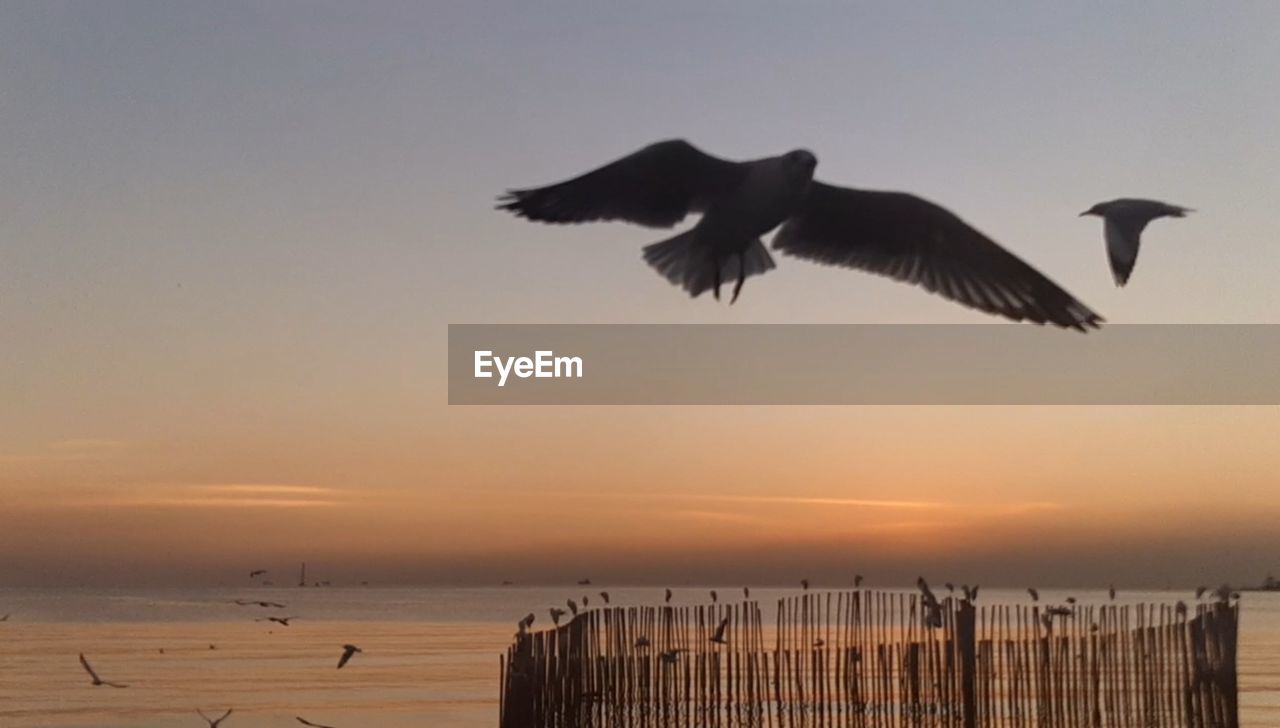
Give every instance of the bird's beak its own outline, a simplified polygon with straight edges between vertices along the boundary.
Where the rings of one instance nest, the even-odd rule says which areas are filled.
[[[1091,210],[1087,210],[1079,214],[1079,216],[1087,216],[1093,213],[1092,212]]]

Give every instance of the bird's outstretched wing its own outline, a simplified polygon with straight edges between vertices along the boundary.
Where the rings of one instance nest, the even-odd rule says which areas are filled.
[[[539,188],[512,190],[499,199],[497,207],[531,220],[552,223],[578,223],[594,221],[622,220],[650,227],[670,228],[691,212],[704,210],[708,200],[737,186],[748,173],[748,165],[711,156],[683,140],[669,140],[653,144],[591,172],[563,182]]]
[[[924,199],[905,193],[847,189],[814,181],[802,210],[787,221],[772,241],[775,250],[824,264],[860,269],[918,285],[961,304],[1018,321],[1053,324],[1083,331],[1101,323],[1104,319],[1038,271],[947,210]]]
[[[341,669],[351,658],[358,649],[350,645],[344,645],[344,650],[337,664],[337,669]]]
[[[333,726],[329,726],[312,722],[305,719],[299,716],[295,716],[295,719],[300,723],[304,725],[309,726],[312,728],[334,728]]]
[[[83,653],[79,653],[79,661],[83,668],[90,676],[95,684],[96,684],[102,681],[88,662]]]

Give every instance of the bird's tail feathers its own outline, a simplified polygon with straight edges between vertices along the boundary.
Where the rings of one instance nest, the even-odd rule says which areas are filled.
[[[679,286],[693,297],[716,287],[716,263],[711,246],[699,245],[696,228],[666,240],[646,246],[643,251],[645,260],[668,281]],[[736,253],[719,262],[720,284],[732,286],[737,281],[741,272],[747,277],[764,273],[776,267],[775,263],[761,240],[756,239],[748,246],[740,261]]]

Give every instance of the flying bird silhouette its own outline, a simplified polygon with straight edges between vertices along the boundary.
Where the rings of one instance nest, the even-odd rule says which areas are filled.
[[[352,644],[343,644],[343,652],[337,664],[337,669],[341,669],[351,658],[356,653],[362,653],[362,649]]]
[[[220,717],[216,719],[211,719],[200,710],[198,708],[196,711],[206,722],[210,728],[217,728],[226,718],[232,714],[233,709],[229,709]]]
[[[256,605],[265,608],[286,608],[285,604],[275,602],[235,599],[234,603],[241,606]]]
[[[289,617],[271,617],[255,619],[255,621],[261,622],[262,621],[267,621],[277,623],[288,628],[290,621],[297,618],[296,616],[291,616]],[[210,649],[214,649],[213,645],[210,645]]]
[[[79,662],[91,678],[93,686],[106,686],[116,688],[124,688],[128,685],[102,680],[88,662],[83,653],[79,653]]]
[[[591,580],[589,578],[585,578],[580,580],[576,583],[579,585],[589,585],[591,584]]]
[[[1183,218],[1191,209],[1152,200],[1129,198],[1124,198],[1096,204],[1079,216],[1098,216],[1104,219],[1104,236],[1114,280],[1117,286],[1125,286],[1135,265],[1140,243],[1140,235],[1149,222],[1162,217]]]
[[[299,716],[295,716],[295,719],[300,723],[311,728],[334,728],[334,726],[325,725],[312,722],[305,719]]]
[[[712,642],[720,644],[726,644],[725,633],[730,621],[730,616],[725,616],[719,624],[710,640]]]
[[[822,264],[854,268],[917,285],[966,306],[1019,321],[1050,323],[1083,331],[1102,322],[1102,318],[1042,274],[943,207],[908,193],[861,190],[832,186],[813,179],[817,158],[802,148],[777,156],[738,163],[706,154],[683,139],[657,142],[579,177],[540,188],[514,189],[499,198],[497,207],[533,221],[561,224],[619,220],[657,228],[671,228],[692,212],[703,213],[691,230],[644,248],[644,259],[669,281],[695,297],[710,289],[718,300],[722,282],[736,277],[731,303],[737,299],[747,278],[777,267],[759,237],[780,226],[771,244],[776,251]]]

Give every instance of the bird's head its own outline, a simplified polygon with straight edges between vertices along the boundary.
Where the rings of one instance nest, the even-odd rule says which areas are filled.
[[[783,161],[787,168],[798,176],[807,179],[812,178],[817,162],[816,156],[810,151],[803,149],[797,149],[789,152],[783,156]]]
[[[1097,203],[1089,209],[1079,214],[1079,216],[1086,216],[1093,215],[1101,217],[1105,215],[1105,203]]]

